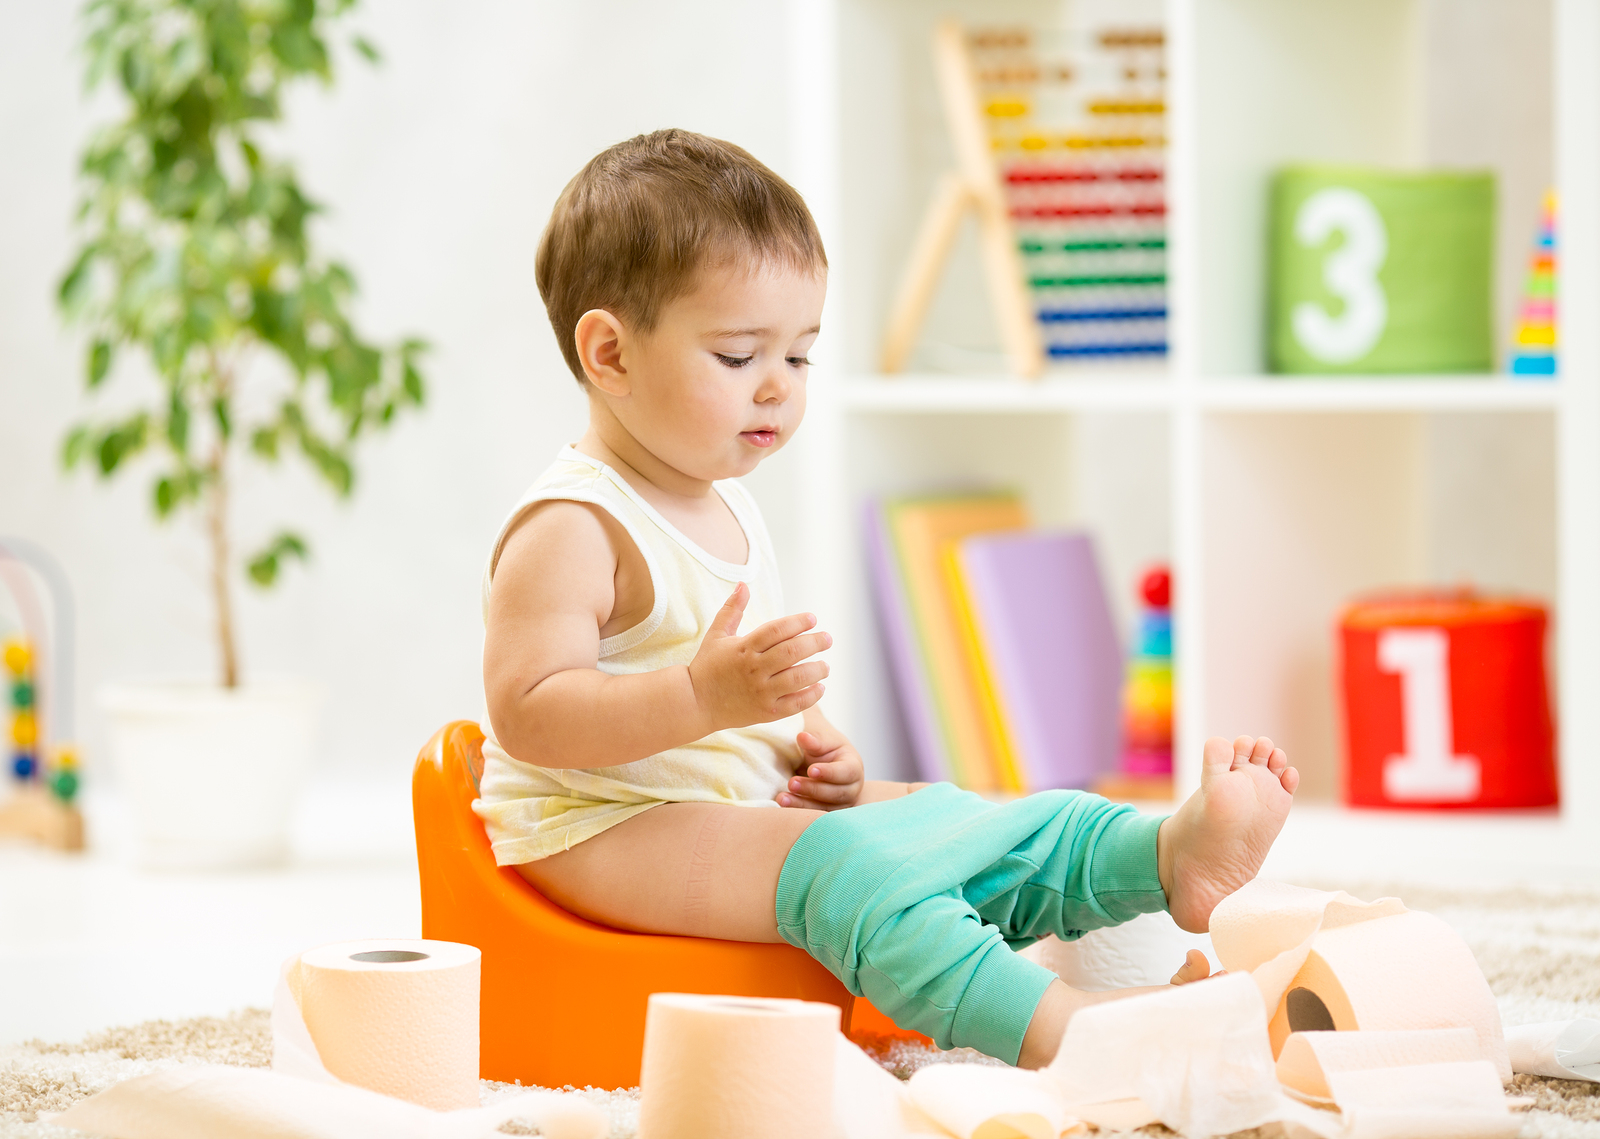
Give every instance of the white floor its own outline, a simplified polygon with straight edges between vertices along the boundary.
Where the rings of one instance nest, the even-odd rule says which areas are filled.
[[[0,1045],[29,1039],[74,1040],[88,1031],[150,1019],[226,1013],[243,1006],[268,1006],[280,962],[296,952],[325,942],[363,937],[416,937],[421,929],[409,797],[408,768],[380,784],[326,781],[310,788],[296,817],[293,862],[280,870],[224,874],[145,873],[131,865],[126,819],[115,799],[85,799],[92,849],[84,855],[62,855],[22,845],[0,845]]]

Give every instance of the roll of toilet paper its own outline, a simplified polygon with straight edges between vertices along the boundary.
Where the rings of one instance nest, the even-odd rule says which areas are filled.
[[[339,1080],[438,1110],[478,1107],[480,950],[472,946],[445,941],[381,939],[334,943],[307,951],[289,968],[288,984],[324,1067]]]
[[[1274,1010],[1268,1029],[1275,1058],[1292,1031],[1394,1031],[1467,1027],[1474,1031],[1484,1057],[1504,1080],[1512,1074],[1497,1004],[1467,944],[1449,925],[1428,914],[1409,911],[1394,897],[1366,903],[1342,892],[1311,890],[1258,879],[1221,901],[1210,918],[1210,932],[1224,968],[1252,972],[1266,1008]]]
[[[1504,1079],[1511,1075],[1497,1004],[1467,945],[1451,927],[1427,913],[1408,912],[1320,931],[1269,1026],[1276,1052],[1291,1032],[1326,1030],[1395,1031],[1465,1027],[1476,1033],[1482,1057],[1492,1062]]]
[[[661,993],[649,997],[641,1074],[640,1139],[745,1139],[756,1134],[768,1139],[818,1139],[832,1134],[835,1053],[841,1013],[835,1005],[797,1000]]]

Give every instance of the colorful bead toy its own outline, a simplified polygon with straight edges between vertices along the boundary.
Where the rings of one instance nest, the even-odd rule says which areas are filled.
[[[70,588],[60,566],[43,550],[21,539],[0,538],[0,626],[9,621],[5,601],[11,600],[22,631],[7,638],[0,649],[0,662],[3,666],[8,717],[6,736],[12,780],[9,796],[0,795],[0,836],[29,838],[63,850],[82,850],[84,843],[82,816],[73,803],[79,788],[78,761],[74,748],[62,740],[70,732],[73,622]],[[43,598],[54,601],[47,619]]]
[[[1124,774],[1142,776],[1170,776],[1172,770],[1173,706],[1172,639],[1170,599],[1170,575],[1165,566],[1158,566],[1145,573],[1139,590],[1145,606],[1139,614],[1135,645],[1128,664],[1124,701],[1124,749],[1120,767]]]
[[[1167,351],[1164,162],[1166,100],[1163,31],[1158,28],[1105,29],[1096,34],[1013,28],[977,30],[968,35],[992,146],[1001,163],[1001,174],[1047,356],[1057,360],[1163,356]]]
[[[983,271],[1002,349],[1014,374],[1037,378],[1048,361],[1160,358],[1167,353],[1165,138],[1167,105],[1164,32],[1160,27],[965,28],[955,19],[938,22],[933,39],[935,70],[956,163],[935,186],[886,322],[879,366],[886,375],[904,371],[964,217],[976,214]]]
[[[1530,377],[1553,377],[1557,371],[1556,281],[1556,198],[1553,190],[1545,194],[1536,243],[1519,312],[1509,370],[1514,375]]]
[[[39,770],[35,750],[38,740],[37,722],[34,711],[35,687],[32,674],[34,654],[26,639],[16,638],[5,643],[3,658],[9,677],[11,720],[9,736],[11,747],[11,770],[15,779],[25,781],[33,779]]]

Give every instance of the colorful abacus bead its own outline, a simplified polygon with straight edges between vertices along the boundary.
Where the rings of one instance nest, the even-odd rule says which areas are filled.
[[[32,780],[37,770],[37,761],[31,753],[18,753],[13,756],[12,765],[13,774],[16,779],[21,781]]]
[[[76,771],[77,765],[77,756],[75,750],[67,746],[61,746],[56,749],[54,757],[55,770],[49,781],[49,786],[58,799],[65,803],[70,803],[79,788],[79,778]]]
[[[61,769],[54,774],[50,781],[50,787],[55,796],[64,803],[70,803],[78,790],[78,778],[75,772],[69,769]]]
[[[37,722],[31,710],[22,709],[14,713],[11,726],[11,740],[19,751],[27,751],[35,745],[38,737]]]
[[[24,677],[28,672],[32,663],[32,653],[27,643],[19,639],[14,639],[7,642],[3,651],[3,660],[6,668],[15,677]]]

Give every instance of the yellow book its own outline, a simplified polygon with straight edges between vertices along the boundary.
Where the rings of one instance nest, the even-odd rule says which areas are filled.
[[[1015,493],[1006,492],[896,500],[885,504],[885,516],[901,569],[911,618],[929,675],[937,716],[962,784],[975,791],[1002,790],[1002,761],[996,753],[967,661],[954,598],[942,566],[942,552],[947,545],[974,534],[1027,528],[1029,520],[1025,506]]]
[[[941,554],[942,566],[952,601],[960,638],[971,683],[979,705],[980,719],[988,737],[990,753],[995,759],[999,789],[1026,794],[1030,791],[1023,776],[1006,724],[995,676],[984,651],[975,613],[967,587],[959,555],[959,543],[945,543]]]

